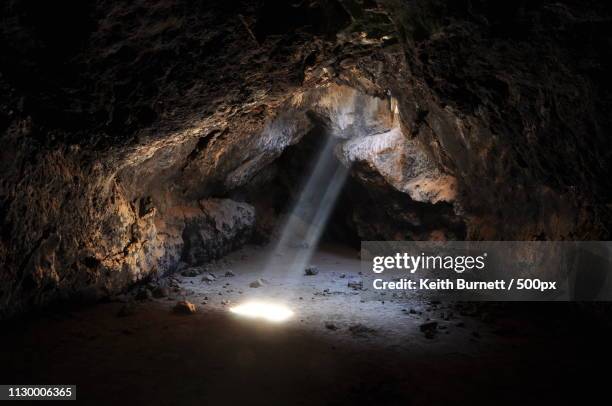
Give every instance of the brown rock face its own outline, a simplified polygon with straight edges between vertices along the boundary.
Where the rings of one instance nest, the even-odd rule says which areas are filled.
[[[200,208],[203,214],[192,217],[184,216],[185,222],[182,228],[182,239],[183,243],[182,258],[185,262],[191,265],[198,265],[220,257],[233,249],[238,248],[248,242],[251,235],[255,220],[255,212],[253,207],[245,203],[237,203],[227,199],[208,199],[200,201]]]
[[[152,274],[171,270],[181,258],[199,264],[245,242],[253,229],[265,223],[275,200],[256,191],[282,179],[278,174],[292,150],[313,134],[338,137],[343,144],[338,157],[353,165],[346,199],[350,225],[361,238],[608,239],[611,221],[610,66],[612,11],[606,2],[543,1],[518,3],[507,9],[498,2],[395,1],[233,1],[141,0],[126,4],[100,0],[71,2],[70,8],[53,3],[11,0],[2,3],[0,86],[0,318],[57,300],[106,296]]]
[[[610,80],[604,72],[610,68],[610,62],[601,60],[599,55],[610,50],[610,4],[603,2],[580,3],[572,2],[532,2],[507,7],[494,2],[476,2],[469,5],[439,1],[414,1],[409,8],[398,2],[389,2],[403,43],[405,62],[405,81],[397,91],[402,120],[409,133],[423,144],[439,164],[458,178],[460,194],[458,206],[468,221],[468,237],[476,239],[597,239],[609,236],[611,190],[604,180],[610,176],[610,114]]]

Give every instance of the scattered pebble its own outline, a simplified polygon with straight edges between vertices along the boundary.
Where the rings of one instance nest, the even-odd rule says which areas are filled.
[[[347,284],[348,287],[355,290],[363,290],[363,281],[361,280],[356,280],[352,281],[349,281]]]
[[[451,319],[453,317],[453,313],[449,311],[445,312],[443,312],[441,313],[441,317],[442,319],[447,321]]]
[[[305,271],[305,275],[309,276],[313,276],[318,274],[319,272],[319,268],[313,265],[309,265],[311,266],[306,267],[304,273]]]
[[[348,329],[353,335],[359,337],[363,337],[369,334],[372,334],[376,332],[376,330],[372,328],[370,328],[360,323],[355,323],[357,324],[352,324]]]
[[[423,332],[426,338],[430,339],[434,339],[438,326],[438,322],[436,321],[431,321],[423,323],[419,327],[421,332]]]
[[[261,278],[258,279],[250,283],[249,286],[252,288],[256,288],[263,287],[265,284],[264,280]]]
[[[205,275],[202,279],[203,282],[207,282],[210,283],[215,281],[216,279],[213,274],[208,273],[210,274]]]
[[[187,277],[195,277],[201,274],[201,270],[198,268],[190,268],[181,272],[181,275]]]
[[[186,301],[181,301],[177,302],[174,308],[174,312],[179,314],[183,314],[190,315],[196,313],[197,309],[195,305],[185,300]]]

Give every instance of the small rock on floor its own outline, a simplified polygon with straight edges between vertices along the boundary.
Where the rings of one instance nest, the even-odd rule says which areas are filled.
[[[372,328],[370,328],[360,323],[359,323],[351,325],[348,329],[355,336],[365,336],[376,332],[376,330]]]
[[[325,322],[325,327],[330,330],[336,330],[339,328],[332,322]]]
[[[174,308],[174,312],[177,313],[182,314],[186,314],[188,315],[196,313],[197,309],[195,305],[185,300],[186,301],[181,301],[177,302]]]
[[[307,267],[306,266],[304,273],[305,271],[305,275],[310,276],[318,275],[319,271],[318,267],[312,265]]]
[[[217,279],[211,274],[206,274],[202,279],[203,282],[213,282]]]
[[[201,270],[198,268],[190,268],[181,272],[181,275],[187,277],[195,277],[201,274]]]
[[[263,287],[265,284],[264,280],[260,278],[250,283],[249,286],[252,288],[256,288]]]
[[[438,326],[438,322],[436,321],[431,321],[423,323],[419,327],[421,332],[423,332],[426,338],[430,339],[434,338]]]
[[[348,287],[353,289],[356,290],[363,290],[363,281],[361,280],[356,280],[354,281],[349,281],[347,284]]]
[[[419,327],[421,332],[432,329],[436,329],[438,325],[438,322],[436,321],[430,321],[428,322],[422,323]]]

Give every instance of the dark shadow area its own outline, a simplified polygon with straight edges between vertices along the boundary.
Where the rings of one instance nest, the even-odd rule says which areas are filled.
[[[466,229],[464,221],[455,214],[452,204],[444,202],[433,204],[414,201],[408,195],[394,188],[375,170],[369,167],[366,162],[357,162],[351,169],[333,208],[322,235],[322,241],[326,242],[346,244],[359,250],[361,241],[366,240],[422,240],[439,239],[461,240],[466,238]],[[258,240],[267,241],[279,219],[291,210],[315,166],[318,154],[329,136],[323,126],[317,125],[297,143],[286,148],[278,159],[245,187],[233,192],[232,198],[247,201],[257,208],[260,225],[259,234],[263,236]]]
[[[605,376],[606,361],[599,349],[607,347],[610,330],[592,319],[596,314],[609,317],[609,307],[588,306],[557,304],[505,304],[489,315],[501,318],[490,321],[491,329],[466,344],[453,343],[452,337],[445,341],[417,341],[400,350],[372,344],[359,337],[339,342],[332,336],[305,331],[298,326],[266,325],[235,319],[224,313],[210,312],[192,316],[172,315],[166,306],[145,302],[129,317],[116,317],[120,304],[108,304],[5,325],[0,340],[2,348],[0,378],[3,383],[76,383],[78,403],[107,405],[112,403],[162,405],[241,404],[264,405],[353,405],[488,404],[581,404],[605,390]],[[497,308],[491,304],[482,306],[480,312]],[[515,321],[510,324],[501,317],[505,313]],[[514,328],[499,328],[504,323]]]

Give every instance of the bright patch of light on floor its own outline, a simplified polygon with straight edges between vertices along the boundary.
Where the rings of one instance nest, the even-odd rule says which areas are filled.
[[[283,305],[265,302],[249,302],[230,308],[230,311],[238,315],[250,318],[257,318],[272,322],[282,322],[287,320],[292,317],[294,313],[287,307]]]

